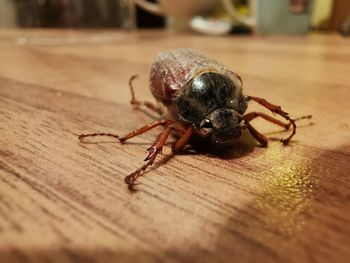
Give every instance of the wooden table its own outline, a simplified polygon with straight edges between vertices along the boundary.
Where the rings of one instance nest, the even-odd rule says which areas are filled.
[[[2,30],[0,34],[0,120],[1,126],[0,149],[0,262],[11,262],[167,262],[346,262],[350,255],[350,41],[339,36],[277,37],[211,37],[150,31],[132,33],[111,31],[66,31]],[[314,120],[300,122],[297,134],[289,146],[283,146],[277,139],[287,136],[285,132],[262,120],[254,120],[254,126],[271,139],[268,148],[262,148],[246,133],[237,146],[225,152],[209,150],[199,154],[185,154],[172,156],[169,145],[164,148],[163,154],[141,179],[136,192],[130,192],[124,183],[124,177],[142,164],[148,148],[160,130],[155,130],[122,145],[112,139],[97,137],[85,143],[79,143],[76,134],[97,131],[113,132],[121,135],[154,120],[146,111],[134,109],[129,105],[130,93],[127,83],[130,76],[136,73],[141,76],[135,83],[137,98],[152,100],[148,85],[149,66],[158,52],[177,47],[189,47],[197,49],[227,65],[243,77],[245,94],[264,97],[281,106],[293,116],[312,114]],[[251,102],[249,110],[264,110]]]

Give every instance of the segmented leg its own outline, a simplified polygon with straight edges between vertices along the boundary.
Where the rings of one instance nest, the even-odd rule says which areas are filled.
[[[101,136],[106,136],[116,138],[122,143],[129,139],[144,133],[158,126],[165,126],[170,124],[174,122],[166,120],[158,120],[153,122],[152,122],[147,125],[140,128],[134,131],[123,136],[119,136],[115,134],[107,133],[100,133],[82,134],[77,137],[81,140],[84,138],[88,137]]]
[[[248,113],[243,116],[243,120],[244,120],[247,122],[249,122],[254,119],[258,117],[261,117],[266,120],[272,123],[280,126],[286,129],[289,129],[291,124],[292,123],[286,123],[282,122],[277,119],[270,116],[264,113],[260,112],[251,112],[249,113]],[[303,116],[296,118],[291,119],[295,122],[304,119],[309,119],[313,117],[310,115],[305,115],[307,116]]]
[[[287,129],[290,127],[290,123],[284,123],[264,113],[258,112],[251,112],[246,114],[241,118],[247,123],[258,117],[260,117],[272,123],[280,126],[286,129]]]
[[[285,145],[287,145],[295,134],[296,133],[296,129],[295,120],[290,118],[287,112],[283,111],[280,106],[275,105],[262,98],[250,96],[247,96],[248,100],[252,100],[257,102],[258,103],[271,111],[273,112],[271,113],[277,114],[281,116],[285,119],[289,121],[288,127],[288,129],[291,124],[293,128],[293,129],[291,134],[285,139],[281,139],[281,142]],[[281,126],[282,122],[281,122],[272,121],[270,120],[275,118],[267,119],[263,117],[263,118],[276,124]],[[302,117],[297,119],[310,118],[312,117],[310,115]]]
[[[140,101],[135,98],[135,94],[134,89],[132,83],[134,79],[138,77],[138,75],[133,75],[129,80],[129,85],[131,93],[131,98],[130,103],[135,106],[138,106],[143,105],[152,110],[156,112],[161,115],[163,114],[163,110],[159,107],[150,102],[146,101]]]
[[[181,150],[185,146],[193,131],[192,127],[186,129],[185,127],[180,124],[174,122],[170,120],[158,120],[151,123],[123,136],[119,136],[114,134],[108,133],[101,133],[81,134],[79,137],[80,140],[86,137],[101,136],[107,136],[111,137],[116,138],[122,143],[129,139],[144,133],[158,126],[163,126],[165,127],[164,131],[157,136],[157,138],[150,148],[147,149],[149,152],[148,156],[143,160],[148,162],[142,166],[138,169],[129,175],[125,177],[125,181],[128,185],[131,190],[137,178],[142,175],[142,172],[152,165],[158,154],[161,153],[163,147],[169,135],[172,130],[176,131],[180,134],[182,134],[182,136],[179,140],[174,143],[172,148],[174,152]]]
[[[115,134],[107,133],[92,133],[88,134],[80,134],[78,138],[80,139],[78,140],[81,140],[86,137],[90,137],[101,136],[111,137],[119,139],[119,136]]]
[[[180,124],[172,123],[173,124],[168,124],[165,128],[163,132],[158,135],[157,138],[150,148],[146,149],[150,152],[144,161],[148,161],[138,169],[129,175],[125,177],[125,181],[128,185],[131,190],[134,185],[136,181],[148,167],[152,165],[158,154],[162,152],[162,149],[171,131],[176,131],[183,134],[181,138],[174,143],[172,147],[173,152],[177,152],[181,150],[185,146],[193,132],[193,128],[191,127],[187,129]]]
[[[282,122],[264,113],[258,112],[251,112],[241,117],[244,121],[246,126],[250,132],[254,137],[257,140],[264,146],[266,146],[268,142],[266,137],[258,132],[249,122],[258,117],[261,117],[266,120],[272,123],[282,127],[286,129],[289,129],[291,122],[287,123]],[[311,115],[306,115],[308,116],[303,116],[292,120],[295,121],[293,122],[303,119],[307,119],[311,118]]]
[[[261,145],[265,147],[268,143],[268,139],[263,135],[256,130],[248,121],[246,124],[246,125],[248,129],[252,135]]]
[[[131,190],[135,183],[136,179],[140,176],[141,176],[143,171],[144,171],[148,168],[147,167],[151,166],[159,153],[161,153],[163,147],[171,131],[174,127],[174,125],[168,125],[161,134],[159,134],[156,140],[153,144],[149,149],[149,153],[145,160],[147,163],[143,165],[138,169],[129,175],[125,177],[125,182]]]
[[[188,141],[193,133],[193,128],[192,126],[187,129],[188,130],[183,131],[183,135],[177,141],[173,143],[172,147],[172,151],[175,153],[181,151],[186,145]]]
[[[152,122],[147,125],[140,128],[123,136],[119,137],[119,141],[122,142],[124,142],[129,139],[144,133],[158,126],[163,126],[165,127],[170,125],[173,124],[173,121],[167,120],[159,120]]]

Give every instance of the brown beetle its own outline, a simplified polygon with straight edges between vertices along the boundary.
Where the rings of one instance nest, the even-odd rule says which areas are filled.
[[[261,98],[250,96],[244,96],[242,92],[242,80],[238,75],[219,63],[206,57],[195,50],[185,49],[176,49],[160,53],[152,65],[150,75],[150,88],[156,100],[166,106],[171,117],[167,119],[160,119],[130,133],[123,136],[107,133],[81,134],[79,139],[91,136],[108,136],[117,138],[122,143],[131,138],[144,133],[158,126],[163,126],[164,130],[159,134],[152,146],[148,149],[149,153],[145,160],[145,164],[129,175],[125,177],[125,181],[131,189],[136,180],[148,166],[152,165],[157,155],[161,152],[162,148],[171,132],[175,133],[178,137],[171,147],[174,152],[182,150],[192,136],[198,136],[206,138],[215,144],[226,146],[232,145],[240,137],[242,128],[247,128],[256,140],[264,146],[268,144],[267,138],[256,130],[249,122],[258,116],[287,130],[292,125],[292,133],[285,139],[280,139],[284,146],[288,144],[296,132],[295,119],[291,119],[287,113],[277,106]],[[273,113],[281,116],[289,122],[287,123],[282,122],[266,114],[259,112],[251,112],[243,115],[247,108],[247,103],[250,99],[255,101],[268,109]],[[129,82],[132,96],[131,103],[136,106],[143,105],[163,116],[163,109],[149,102],[141,102],[135,98],[132,82],[136,76],[132,76]],[[298,119],[312,118],[310,116],[305,116]]]

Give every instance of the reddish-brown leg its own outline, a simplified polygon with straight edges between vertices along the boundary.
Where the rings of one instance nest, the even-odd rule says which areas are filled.
[[[79,136],[79,140],[90,136],[107,136],[117,138],[120,142],[124,142],[129,139],[144,133],[158,126],[163,126],[165,127],[164,131],[157,136],[157,138],[150,148],[148,149],[149,153],[145,160],[143,160],[148,162],[142,166],[138,169],[129,175],[125,177],[125,181],[128,185],[131,190],[137,178],[142,175],[142,172],[152,165],[158,154],[161,153],[163,147],[169,135],[172,130],[177,131],[178,133],[183,135],[178,141],[173,144],[173,150],[176,151],[181,150],[185,146],[193,131],[192,127],[186,129],[185,127],[180,124],[174,122],[170,120],[157,120],[143,127],[125,135],[120,137],[118,135],[107,133],[99,133],[83,134]]]
[[[286,129],[289,129],[291,122],[287,124],[280,121],[264,113],[258,112],[250,112],[242,117],[248,129],[254,137],[255,138],[264,146],[268,145],[267,144],[267,138],[263,135],[258,132],[249,122],[258,117],[261,117],[266,120],[272,123],[280,126]],[[292,120],[294,121],[298,121],[298,120],[311,118],[310,114],[309,116],[305,116],[298,118]]]
[[[191,126],[183,133],[182,137],[175,142],[173,143],[172,147],[172,151],[175,153],[181,151],[186,145],[188,141],[193,133],[193,127]]]
[[[268,115],[264,113],[260,112],[251,112],[243,116],[243,119],[247,122],[249,122],[254,119],[258,117],[261,117],[266,120],[272,123],[280,126],[286,129],[289,129],[291,124],[289,121],[289,123],[285,123],[280,121],[279,120]],[[297,118],[293,118],[294,123],[295,122],[304,119],[309,119],[313,117],[310,115],[305,115],[307,116],[302,116]]]
[[[123,136],[119,137],[119,141],[122,142],[124,142],[129,139],[144,133],[158,126],[163,126],[165,127],[170,125],[174,123],[173,121],[167,120],[159,120],[152,122],[147,125],[140,128]]]
[[[161,152],[164,145],[171,131],[174,127],[174,125],[170,125],[165,127],[164,131],[160,134],[158,136],[156,140],[153,144],[149,149],[149,153],[145,160],[147,163],[143,165],[138,169],[129,175],[125,177],[125,183],[128,184],[129,188],[132,189],[132,188],[135,184],[136,179],[140,176],[141,176],[143,171],[144,171],[148,168],[147,167],[151,166],[159,153]]]
[[[268,142],[267,138],[256,130],[249,122],[258,117],[261,117],[268,121],[269,121],[282,127],[286,129],[290,128],[289,127],[289,124],[286,124],[278,120],[263,113],[257,112],[250,112],[242,117],[242,118],[244,121],[245,125],[256,140],[259,141],[262,146],[267,146]]]
[[[288,113],[282,110],[280,106],[275,105],[262,98],[250,96],[246,96],[248,97],[248,100],[252,100],[255,101],[261,105],[265,107],[274,113],[279,115],[281,116],[290,122],[289,125],[292,125],[293,129],[291,134],[285,139],[281,139],[281,142],[285,145],[287,145],[295,134],[296,132],[296,128],[295,121],[289,117]]]
[[[80,139],[78,140],[81,140],[86,137],[90,137],[101,136],[111,137],[119,139],[119,136],[115,134],[107,133],[92,133],[88,134],[80,134],[78,138]]]
[[[246,125],[248,129],[253,136],[262,146],[266,147],[268,143],[268,139],[263,135],[256,130],[248,121],[246,124]]]
[[[264,113],[260,112],[251,112],[246,114],[241,118],[247,123],[258,117],[260,117],[272,123],[282,127],[286,129],[288,129],[289,128],[291,124],[290,123],[286,123],[279,121],[279,120],[272,117]]]
[[[247,96],[248,98],[248,100],[252,100],[255,101],[261,105],[268,109],[274,113],[278,114],[282,116],[288,116],[288,113],[283,111],[280,106],[275,105],[262,98],[251,96]],[[289,120],[288,118],[287,120]]]
[[[187,129],[180,124],[172,123],[165,127],[164,131],[157,136],[157,138],[150,148],[147,149],[149,152],[148,156],[143,160],[148,162],[142,166],[138,169],[129,175],[125,177],[125,181],[128,185],[130,189],[134,186],[137,178],[141,176],[143,171],[145,171],[148,167],[152,165],[158,154],[162,152],[162,149],[169,135],[172,130],[176,131],[183,135],[179,140],[174,143],[172,148],[175,153],[180,150],[185,146],[193,131],[193,128],[191,127]]]
[[[134,79],[138,77],[138,75],[133,75],[129,80],[129,85],[131,93],[131,98],[130,103],[135,106],[138,106],[143,105],[157,113],[161,115],[163,115],[163,110],[159,107],[150,102],[146,101],[140,101],[135,98],[135,94],[134,89],[132,83]]]
[[[122,143],[131,138],[137,136],[146,132],[158,126],[165,126],[170,124],[174,122],[173,121],[163,120],[159,120],[152,122],[147,125],[136,130],[123,136],[119,136],[115,134],[107,133],[99,133],[83,134],[79,135],[79,139],[82,140],[82,139],[87,137],[102,136],[106,136],[116,138]]]

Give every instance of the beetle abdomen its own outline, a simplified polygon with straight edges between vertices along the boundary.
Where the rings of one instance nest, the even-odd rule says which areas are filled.
[[[150,89],[155,98],[166,105],[171,104],[175,93],[183,88],[196,76],[204,72],[215,72],[220,73],[229,77],[235,82],[240,83],[236,86],[241,86],[240,80],[238,76],[223,65],[206,57],[197,51],[189,49],[175,49],[167,52],[163,52],[158,55],[155,61],[152,65],[150,75]]]

